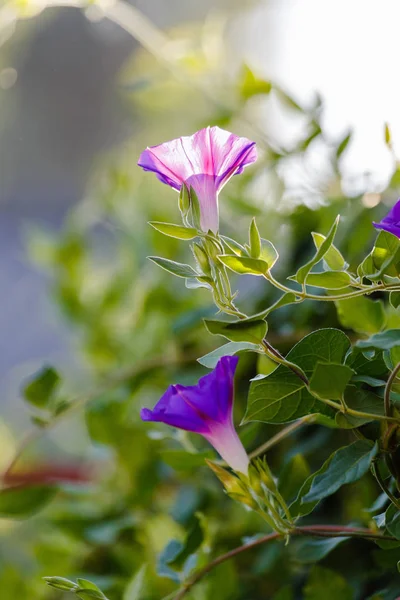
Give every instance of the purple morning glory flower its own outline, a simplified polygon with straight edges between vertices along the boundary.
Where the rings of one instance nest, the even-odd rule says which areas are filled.
[[[378,223],[373,223],[374,227],[387,231],[400,238],[400,198],[396,203],[391,209],[387,215]]]
[[[210,230],[217,233],[219,221],[218,212],[218,193],[229,179],[234,175],[242,172],[244,167],[256,161],[257,155],[255,143],[246,138],[240,137],[218,127],[214,126],[203,129],[190,136],[186,136],[155,146],[147,148],[140,156],[138,163],[144,170],[153,171],[162,182],[179,191],[183,184],[193,188],[199,199],[201,216],[201,229],[206,232]]]
[[[215,369],[200,379],[197,385],[193,386],[171,385],[156,405],[152,411],[144,407],[141,411],[141,418],[145,421],[162,422],[177,428],[201,434],[217,451],[233,470],[247,474],[249,459],[243,446],[235,430],[233,420],[234,375],[238,361],[238,357],[226,356],[220,359]]]

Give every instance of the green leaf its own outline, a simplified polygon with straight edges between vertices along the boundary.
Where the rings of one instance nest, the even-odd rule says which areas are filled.
[[[266,321],[260,319],[249,318],[231,322],[205,319],[204,322],[207,330],[214,335],[221,335],[234,342],[249,342],[257,344],[260,344],[266,334],[268,327]]]
[[[340,217],[338,216],[332,226],[325,240],[321,244],[313,258],[304,265],[300,267],[293,278],[296,281],[301,284],[305,282],[309,273],[313,267],[322,259],[323,259],[330,248],[333,242],[337,229]]]
[[[380,416],[384,414],[383,403],[383,399],[369,390],[356,388],[357,387],[351,385],[347,387],[344,396],[345,402],[348,408]],[[345,429],[349,429],[360,426],[372,421],[373,417],[368,418],[349,415],[350,414],[337,413],[335,419],[338,426]]]
[[[181,569],[185,562],[188,557],[196,552],[201,545],[204,540],[204,535],[200,520],[198,517],[195,517],[195,522],[191,529],[186,536],[183,546],[179,553],[168,563],[171,567]]]
[[[341,575],[327,568],[318,566],[314,566],[311,571],[310,577],[303,589],[303,600],[354,600],[354,594],[351,587]]]
[[[198,197],[193,187],[191,185],[189,192],[192,223],[196,229],[201,230],[201,209]]]
[[[176,470],[191,470],[205,465],[205,459],[211,460],[216,457],[211,451],[192,453],[187,452],[187,450],[164,450],[162,454],[162,460]]]
[[[389,533],[397,539],[400,540],[400,512],[392,503],[388,508],[386,512],[385,521],[386,528]]]
[[[37,486],[28,487],[24,486],[3,489],[0,491],[0,516],[7,518],[26,518],[37,512],[46,506],[52,499],[55,495],[57,491],[56,487],[44,486]]]
[[[296,559],[302,563],[314,563],[326,557],[334,549],[349,538],[347,537],[336,537],[338,538],[315,539],[308,539],[302,540],[296,549]]]
[[[126,587],[124,591],[122,600],[143,600],[145,594],[147,590],[147,565],[143,565],[135,574]]]
[[[356,346],[364,350],[375,349],[389,350],[397,346],[400,346],[400,329],[391,329],[376,334],[365,340],[359,340],[356,342]]]
[[[195,278],[199,275],[190,265],[180,263],[167,259],[159,257],[149,256],[148,258],[157,265],[163,269],[177,276],[185,278]]]
[[[250,225],[249,234],[250,253],[252,258],[258,259],[260,257],[261,249],[261,240],[259,232],[257,227],[255,218],[253,218]]]
[[[333,272],[335,271],[324,271],[322,272],[314,273],[310,273],[307,277],[307,285],[318,287],[326,289],[340,289],[349,286],[351,282],[351,277],[347,272],[341,271]]]
[[[42,577],[48,586],[65,591],[69,591],[74,590],[79,586],[73,582],[65,578],[56,576],[50,577]]]
[[[386,320],[384,306],[381,300],[375,301],[365,297],[361,296],[345,300],[340,300],[335,302],[339,320],[343,327],[353,330],[360,333],[368,333],[372,334],[381,330],[384,326]]]
[[[390,292],[389,299],[390,304],[396,309],[400,306],[400,292],[395,292]]]
[[[61,379],[57,371],[51,367],[45,367],[33,376],[33,377],[28,384],[26,384],[23,390],[23,394],[26,401],[35,406],[41,408],[47,407],[53,396],[61,380]]]
[[[295,303],[296,301],[296,296],[294,293],[288,292],[284,294],[275,302],[275,303],[258,315],[259,316],[264,318],[273,311],[278,309],[289,304]]]
[[[81,578],[77,578],[77,583],[80,589],[88,589],[93,590],[102,594],[101,590],[99,589],[97,585],[90,581],[86,579]]]
[[[179,209],[182,215],[182,216],[186,216],[188,213],[190,209],[190,200],[189,191],[186,185],[187,184],[183,184],[180,191],[179,196]]]
[[[367,256],[358,268],[358,272],[360,276],[364,276],[368,278],[372,281],[382,279],[384,274],[396,278],[400,271],[400,240],[394,235],[386,231],[381,230],[378,235],[371,253]]]
[[[323,499],[335,493],[343,485],[357,481],[368,471],[373,458],[376,456],[378,448],[376,444],[366,440],[359,440],[348,446],[342,447],[333,454],[328,460],[327,468],[322,472],[316,474],[313,479],[309,492],[302,497],[302,503],[318,502]]]
[[[279,255],[274,245],[269,240],[261,239],[261,249],[260,258],[268,264],[268,268],[271,269],[279,257]]]
[[[149,223],[153,228],[167,236],[183,240],[189,240],[193,239],[199,235],[196,229],[192,228],[189,228],[173,224],[151,221]]]
[[[242,97],[246,100],[256,95],[262,94],[265,95],[270,93],[272,86],[270,82],[260,78],[256,77],[251,69],[246,65],[244,65],[243,70],[242,78],[240,84],[240,92]]]
[[[208,368],[213,369],[216,365],[220,358],[224,356],[232,356],[236,354],[241,351],[251,351],[255,352],[262,353],[259,345],[249,342],[230,342],[197,359],[199,363]]]
[[[224,236],[220,235],[221,238],[229,249],[230,251],[239,256],[246,255],[246,249],[240,244],[231,238]]]
[[[329,269],[333,271],[340,271],[348,269],[348,264],[338,249],[332,244],[326,252],[324,257],[324,261]],[[312,232],[313,240],[317,250],[319,250],[322,244],[326,239],[326,237],[320,233]]]
[[[218,258],[222,264],[223,264],[233,271],[240,274],[250,274],[259,276],[264,275],[268,272],[269,267],[268,263],[263,260],[249,257],[233,255],[219,255]]]
[[[338,160],[346,149],[350,141],[352,136],[352,132],[349,132],[341,141],[337,147],[336,152],[336,157]]]
[[[310,381],[310,389],[320,397],[326,399],[341,400],[347,385],[354,373],[352,369],[346,365],[331,363],[324,363],[318,362]]]
[[[91,599],[100,600],[108,600],[104,594],[99,590],[99,591],[92,589],[78,589],[80,590],[75,590],[75,594],[82,600],[93,600]]]
[[[271,423],[282,423],[294,420],[308,414],[317,413],[331,416],[333,412],[311,395],[307,390],[302,380],[281,364],[275,371],[266,377],[251,384],[246,413],[244,418],[244,422],[256,420]],[[341,364],[351,343],[344,333],[335,329],[322,329],[308,335],[292,348],[286,358],[300,367],[309,378],[312,374],[316,365],[321,360]]]

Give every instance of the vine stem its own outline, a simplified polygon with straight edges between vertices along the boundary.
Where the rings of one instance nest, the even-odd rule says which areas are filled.
[[[277,288],[286,293],[291,293],[293,294],[302,300],[309,299],[321,301],[332,301],[343,300],[365,295],[378,291],[400,291],[400,287],[398,285],[386,286],[382,284],[369,286],[358,289],[350,293],[334,295],[324,295],[310,294],[305,289],[301,291],[292,289],[276,280],[270,272],[269,272],[263,276],[268,281]]]
[[[320,397],[310,389],[310,383],[308,378],[302,369],[297,365],[285,359],[276,348],[275,348],[264,338],[262,342],[262,348],[269,358],[275,362],[283,365],[290,369],[305,385],[309,393],[318,400],[335,409],[344,414],[347,414],[356,417],[365,418],[373,420],[380,420],[386,422],[393,422],[399,424],[399,419],[396,418],[389,415],[382,415],[355,410],[331,400]],[[400,362],[396,369],[400,370]],[[392,373],[393,381],[396,375]],[[389,395],[391,394],[389,385]]]
[[[390,375],[386,384],[384,395],[384,409],[386,417],[390,417],[392,413],[392,409],[391,405],[390,396],[392,386],[400,370],[400,361],[392,371]]]
[[[386,535],[382,535],[369,529],[328,525],[311,525],[313,526],[296,527],[290,531],[290,535],[320,537],[331,538],[340,537],[359,538],[373,540],[383,540],[396,541],[396,538]],[[174,600],[182,600],[186,595],[202,578],[219,565],[247,551],[275,540],[284,539],[285,535],[275,532],[264,536],[250,543],[239,546],[228,552],[219,556],[197,571],[182,587],[174,597]]]

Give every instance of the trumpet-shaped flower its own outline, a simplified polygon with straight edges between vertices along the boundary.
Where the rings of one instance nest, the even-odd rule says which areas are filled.
[[[382,229],[400,238],[400,198],[386,216],[378,223],[373,223],[374,227],[378,229]]]
[[[148,421],[162,422],[180,429],[201,434],[217,451],[220,455],[234,470],[247,474],[249,459],[243,446],[234,428],[233,418],[234,375],[238,360],[238,357],[226,356],[220,359],[215,369],[210,373],[202,377],[196,386],[171,385],[152,411],[143,407],[141,411],[141,420]]]
[[[193,188],[199,200],[200,208],[200,224],[203,231],[217,232],[219,223],[218,200],[219,192],[225,184],[233,175],[241,173],[246,166],[254,162],[257,158],[255,143],[246,138],[240,137],[216,126],[203,129],[191,136],[186,136],[155,146],[147,148],[140,156],[138,165],[144,169],[155,173],[159,180],[180,192],[182,185]]]

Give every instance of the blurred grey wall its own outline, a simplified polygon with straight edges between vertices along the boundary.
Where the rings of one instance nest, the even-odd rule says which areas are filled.
[[[120,28],[107,21],[92,23],[77,9],[48,9],[37,17],[18,25],[15,35],[2,47],[3,57],[7,56],[8,65],[18,72],[17,82],[9,89],[0,89],[0,290],[0,383],[7,392],[1,399],[13,399],[21,372],[33,370],[46,361],[53,363],[73,359],[68,349],[67,333],[48,297],[48,292],[43,276],[34,269],[25,254],[21,234],[22,225],[32,220],[55,228],[59,227],[68,209],[83,196],[91,166],[97,155],[111,148],[133,134],[136,126],[134,117],[126,111],[117,84],[118,73],[137,46],[136,42]],[[235,3],[228,0],[138,0],[135,5],[159,27],[167,28],[189,20],[204,19],[211,8],[231,7]]]

